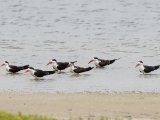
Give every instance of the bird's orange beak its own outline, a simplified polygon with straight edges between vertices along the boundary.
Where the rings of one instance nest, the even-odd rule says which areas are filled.
[[[6,64],[1,64],[0,67],[4,66]]]
[[[27,73],[31,70],[28,69],[23,73]]]
[[[137,67],[141,64],[136,64],[135,68],[136,67]]]
[[[51,61],[48,61],[47,65],[54,63],[52,62],[54,61],[49,60]]]
[[[90,63],[87,64],[89,64],[95,60],[92,60],[88,62]]]

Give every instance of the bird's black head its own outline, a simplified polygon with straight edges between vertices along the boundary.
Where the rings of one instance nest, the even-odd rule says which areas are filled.
[[[139,61],[139,63],[144,63],[141,61]]]
[[[53,59],[51,60],[57,62],[57,60],[55,59]]]
[[[5,63],[9,64],[8,60],[7,62],[6,60]]]
[[[98,57],[94,57],[94,59],[98,59]]]

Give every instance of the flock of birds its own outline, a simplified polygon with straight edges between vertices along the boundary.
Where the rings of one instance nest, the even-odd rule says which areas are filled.
[[[26,73],[30,72],[29,73],[36,78],[40,78],[46,76],[46,75],[50,75],[56,73],[56,72],[61,73],[61,71],[66,69],[66,68],[70,67],[71,71],[72,72],[76,74],[77,74],[89,71],[93,69],[95,67],[83,67],[77,66],[74,64],[78,61],[68,62],[59,62],[55,59],[52,59],[51,61],[50,59],[47,65],[52,65],[54,70],[49,71],[39,70],[41,69],[36,69],[32,67],[31,67],[28,65],[20,66],[10,65],[9,62],[5,61],[4,63],[0,65],[0,67],[5,66],[7,71],[8,72],[12,73],[16,73],[22,70],[25,70],[25,74]],[[144,74],[149,73],[160,68],[160,65],[152,66],[150,66],[144,65],[142,61],[139,61],[136,65],[135,67],[138,67],[139,71]],[[94,57],[88,64],[92,63],[93,61],[96,67],[104,67],[108,65],[113,64],[115,61],[120,59],[121,58],[115,59],[110,60],[100,59],[96,57]]]

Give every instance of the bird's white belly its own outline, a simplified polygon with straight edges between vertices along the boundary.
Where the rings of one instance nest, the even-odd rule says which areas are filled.
[[[144,73],[144,71],[142,70],[138,70],[142,73]]]
[[[32,76],[37,77],[33,74],[35,73],[31,73]]]
[[[74,73],[72,72],[74,72],[72,68],[70,68],[70,72]]]
[[[70,72],[75,73],[74,70],[77,69],[73,66],[70,67]]]
[[[58,71],[57,66],[53,65],[53,67],[56,71],[57,69]]]
[[[142,65],[139,70],[140,72],[144,74],[145,72],[144,71],[144,67]]]
[[[100,67],[99,62],[95,62],[96,67]]]
[[[32,76],[37,78],[37,76],[35,76],[33,71],[31,71],[31,74]]]
[[[10,69],[7,65],[6,67],[6,71],[9,72],[11,71],[9,71]]]

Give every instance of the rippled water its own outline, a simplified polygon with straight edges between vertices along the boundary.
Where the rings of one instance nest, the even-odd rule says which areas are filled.
[[[59,61],[71,61],[76,60],[78,61],[77,65],[84,66],[90,66],[86,63],[95,56],[108,59],[117,58],[121,58],[119,61],[103,69],[95,69],[89,72],[83,74],[78,77],[72,76],[68,69],[62,74],[55,74],[50,76],[46,76],[43,80],[34,80],[32,76],[26,75],[22,73],[14,75],[6,74],[5,69],[0,68],[0,90],[31,91],[64,92],[103,91],[115,91],[119,92],[130,91],[153,92],[160,92],[160,69],[148,75],[140,75],[138,71],[134,67],[137,61],[142,60],[149,65],[153,65],[160,64],[160,4],[159,0],[81,0],[4,0],[0,0],[0,63],[6,60],[13,64],[19,65],[28,64],[36,68],[47,70],[51,70],[52,66],[45,66],[49,59],[55,58]],[[95,66],[92,63],[91,66]]]

